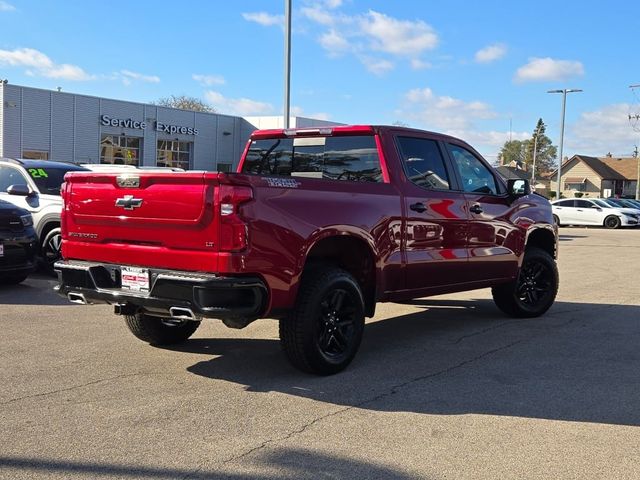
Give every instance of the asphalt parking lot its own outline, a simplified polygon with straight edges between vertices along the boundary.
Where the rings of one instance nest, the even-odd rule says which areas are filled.
[[[368,321],[361,350],[347,372],[327,378],[308,376],[293,369],[280,352],[276,321],[261,320],[238,332],[214,321],[202,325],[191,341],[172,349],[153,348],[135,339],[109,307],[70,305],[50,290],[56,282],[40,275],[19,286],[0,288],[0,478],[135,478],[326,479],[351,478],[382,479],[512,479],[640,479],[640,253],[640,231],[562,228],[559,263],[561,284],[557,301],[545,318],[519,321],[503,316],[492,303],[488,289],[418,300],[409,305],[382,304],[375,319]]]

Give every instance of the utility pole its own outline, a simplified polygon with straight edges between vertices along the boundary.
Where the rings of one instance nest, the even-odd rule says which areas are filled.
[[[640,157],[638,154],[638,148],[636,144],[633,157],[637,158],[637,165],[636,186],[635,199],[640,201]],[[629,120],[630,124],[635,131],[640,131],[640,130],[637,126],[640,121],[640,114],[636,113],[637,114],[629,114]],[[630,85],[629,87],[633,92],[635,88],[640,88],[640,83],[635,85]]]
[[[563,158],[563,150],[564,128],[565,117],[566,103],[566,97],[567,93],[582,92],[582,89],[560,89],[556,90],[550,90],[546,93],[563,93],[562,107],[561,122],[560,129],[559,158],[557,174],[557,181],[556,198],[559,199],[561,194],[561,174]]]
[[[285,30],[284,34],[285,40],[284,48],[285,52],[284,73],[285,78],[284,83],[284,128],[288,129],[290,125],[290,81],[291,65],[290,67],[291,59],[291,6],[292,0],[285,0]]]

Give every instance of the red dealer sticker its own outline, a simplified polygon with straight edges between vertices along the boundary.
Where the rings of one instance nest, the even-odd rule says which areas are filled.
[[[135,291],[148,292],[149,290],[149,271],[146,269],[124,266],[121,269],[121,284],[123,289],[127,289]]]

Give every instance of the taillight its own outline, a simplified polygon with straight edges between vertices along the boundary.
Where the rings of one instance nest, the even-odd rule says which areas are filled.
[[[241,216],[239,210],[240,205],[253,199],[253,192],[251,187],[243,186],[221,185],[219,194],[220,222],[220,238],[219,247],[220,251],[235,252],[245,249],[248,245],[248,225]]]

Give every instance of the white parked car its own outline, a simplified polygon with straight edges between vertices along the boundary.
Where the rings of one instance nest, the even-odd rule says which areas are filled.
[[[0,199],[30,211],[39,241],[38,251],[46,270],[53,274],[53,264],[60,259],[61,236],[60,227],[60,215],[62,208],[62,201],[60,190],[65,174],[70,171],[87,171],[83,167],[70,163],[42,160],[12,159],[0,158]]]
[[[615,207],[599,199],[573,198],[575,199],[562,199],[551,202],[554,220],[557,225],[584,225],[603,226],[607,228],[618,228],[622,226],[637,226],[639,222],[640,218],[636,210],[624,208]]]

